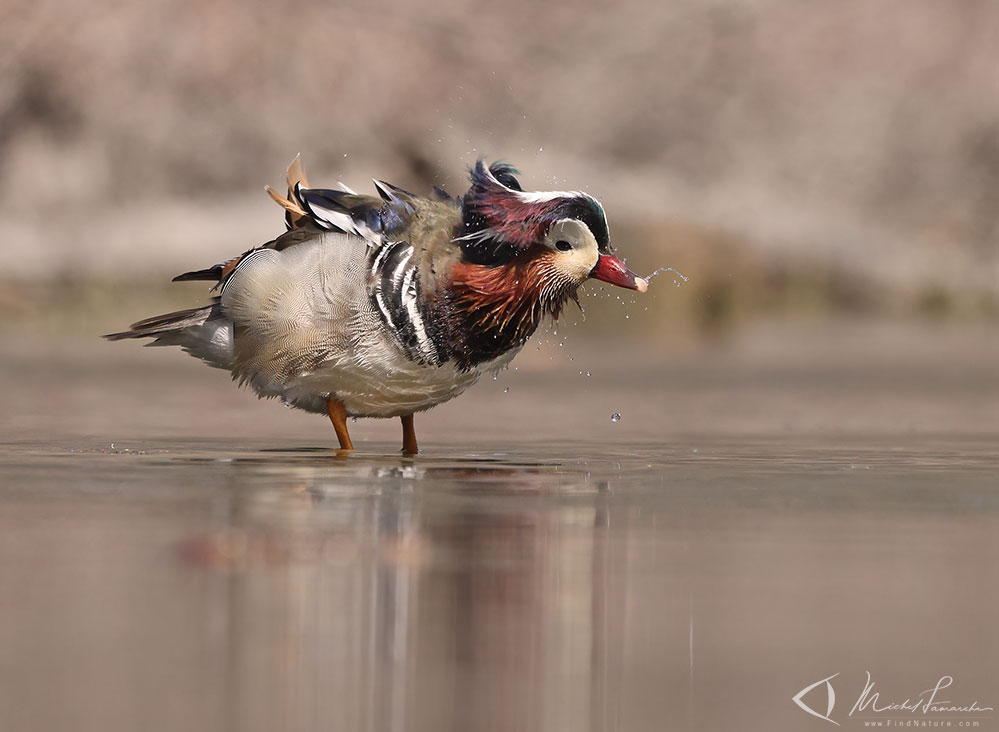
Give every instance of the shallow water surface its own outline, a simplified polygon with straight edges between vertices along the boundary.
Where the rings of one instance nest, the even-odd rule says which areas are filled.
[[[869,671],[884,696],[911,697],[951,675],[950,698],[999,707],[999,643],[994,629],[999,610],[997,451],[990,439],[914,437],[860,441],[757,436],[611,445],[576,441],[452,447],[428,443],[416,458],[397,457],[387,442],[349,454],[290,440],[235,445],[232,441],[145,439],[121,445],[83,440],[9,442],[0,447],[0,576],[2,580],[0,694],[4,730],[491,730],[832,729],[791,702],[800,689],[833,674],[839,700],[831,716],[846,728],[864,726],[848,713]],[[991,711],[976,715],[982,729],[995,728]],[[825,698],[809,698],[811,707],[825,712]]]

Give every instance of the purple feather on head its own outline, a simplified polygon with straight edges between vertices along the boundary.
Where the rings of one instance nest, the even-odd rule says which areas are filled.
[[[480,159],[470,173],[472,185],[463,200],[464,235],[458,238],[470,244],[502,243],[522,250],[542,241],[550,226],[560,220],[570,218],[580,220],[590,228],[601,251],[610,251],[608,228],[602,206],[593,197],[581,192],[524,193],[515,175],[517,170],[503,162],[495,162],[487,169]]]

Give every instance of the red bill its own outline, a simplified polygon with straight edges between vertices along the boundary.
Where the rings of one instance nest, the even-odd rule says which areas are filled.
[[[639,291],[645,293],[648,287],[647,281],[634,273],[617,257],[607,254],[600,254],[597,264],[590,273],[590,277],[618,286]]]

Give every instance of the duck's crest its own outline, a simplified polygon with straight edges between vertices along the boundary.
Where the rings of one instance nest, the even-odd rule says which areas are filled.
[[[525,192],[516,176],[519,172],[509,164],[501,161],[486,167],[480,159],[470,172],[471,185],[462,202],[463,216],[463,233],[458,239],[467,253],[472,254],[476,248],[496,249],[505,247],[523,250],[542,240],[550,226],[559,220],[569,218],[580,220],[589,227],[602,251],[610,251],[609,233],[603,209],[599,202],[590,195],[577,191]]]

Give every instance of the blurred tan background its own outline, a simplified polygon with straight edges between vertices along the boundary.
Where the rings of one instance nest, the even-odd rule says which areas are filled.
[[[846,715],[851,685],[872,668],[886,698],[924,690],[945,672],[956,677],[953,699],[997,706],[999,582],[995,479],[999,438],[999,7],[995,0],[491,2],[472,0],[343,3],[212,0],[0,0],[0,588],[0,727],[51,730],[349,729],[816,730],[829,726],[793,706],[795,690],[838,671],[839,715]],[[615,245],[641,275],[666,267],[643,297],[587,285],[586,315],[539,334],[506,372],[416,419],[424,455],[398,459],[398,420],[362,420],[350,429],[359,453],[336,455],[328,420],[260,401],[181,352],[98,340],[140,318],[205,301],[205,283],[170,284],[173,274],[210,265],[279,234],[282,213],[263,193],[301,152],[313,183],[369,189],[372,176],[421,192],[438,183],[459,194],[477,156],[515,163],[527,188],[584,189],[604,201]]]
[[[604,201],[616,245],[642,275],[669,265],[690,277],[685,283],[669,271],[627,320],[601,303],[587,309],[592,333],[605,327],[638,335],[670,329],[719,334],[761,316],[812,318],[834,315],[994,323],[999,317],[999,4],[847,0],[838,3],[646,1],[560,4],[474,2],[254,3],[179,0],[15,3],[7,0],[0,11],[0,309],[5,331],[92,334],[121,326],[160,309],[197,303],[205,288],[166,284],[171,275],[220,260],[276,235],[282,227],[279,211],[262,193],[264,183],[280,185],[287,162],[301,151],[314,184],[367,186],[373,175],[421,192],[434,183],[462,192],[465,169],[479,156],[508,159],[520,168],[526,187],[584,189]]]

